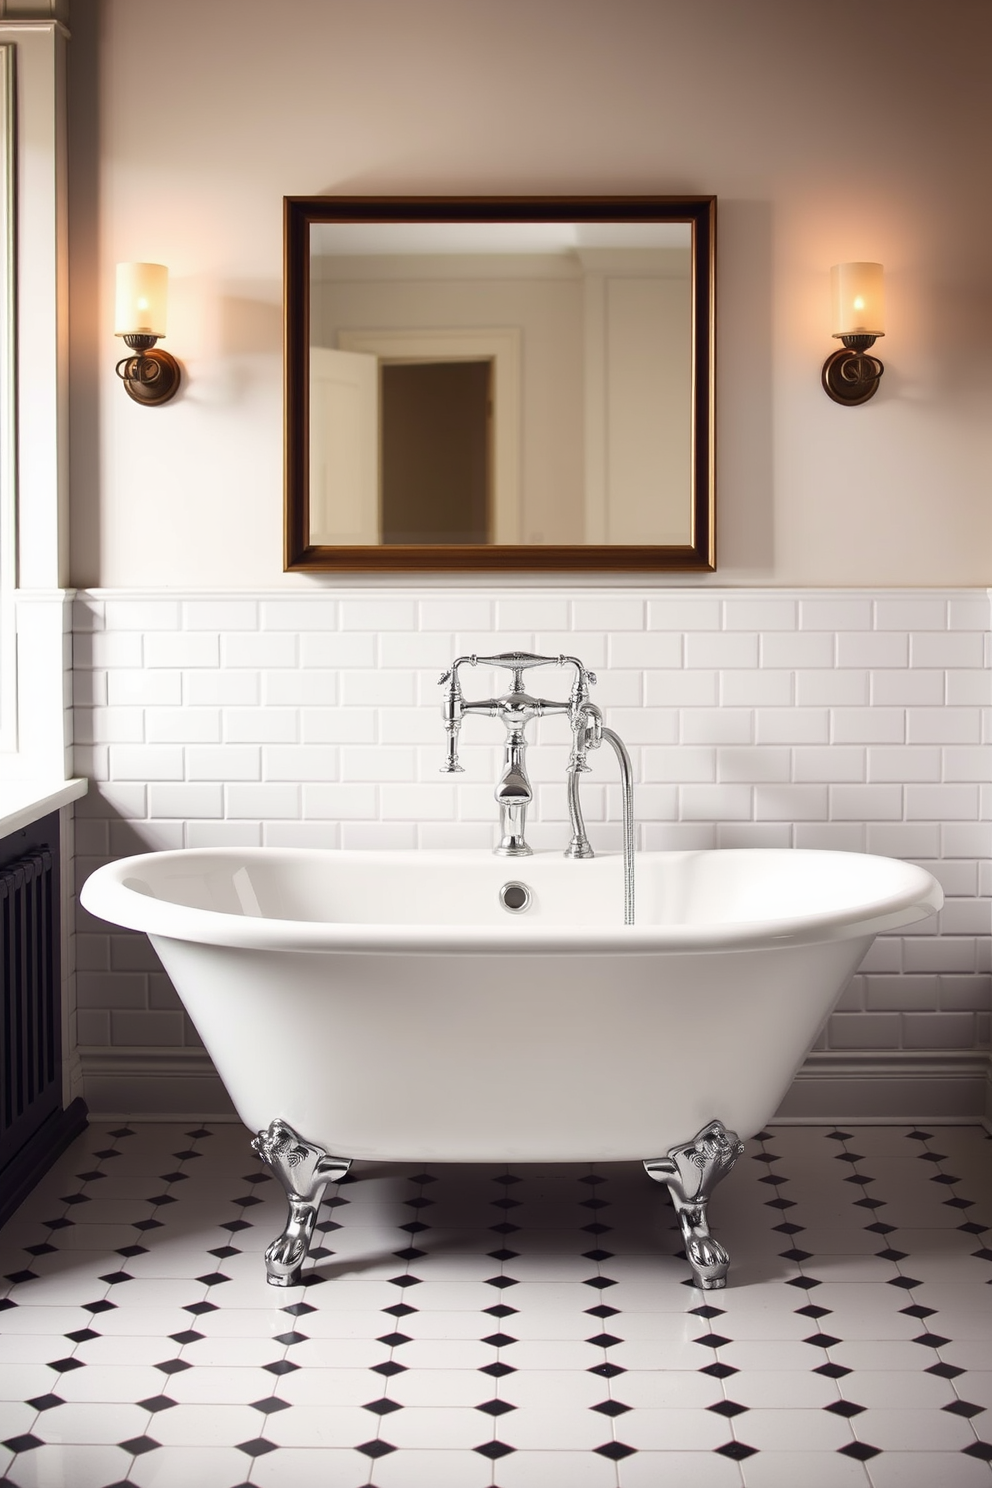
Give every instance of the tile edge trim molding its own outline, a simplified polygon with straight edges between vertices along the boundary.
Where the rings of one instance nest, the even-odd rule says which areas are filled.
[[[773,1120],[778,1124],[832,1124],[837,1122],[974,1124],[992,1119],[992,1066],[986,1051],[874,1051],[864,1056],[813,1052],[797,1075]],[[156,1119],[236,1120],[231,1103],[205,1050],[83,1049],[79,1051],[83,1092],[92,1120],[128,1116]]]

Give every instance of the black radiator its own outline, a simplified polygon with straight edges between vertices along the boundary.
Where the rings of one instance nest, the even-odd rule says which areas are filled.
[[[60,1103],[61,1089],[59,985],[59,948],[54,935],[58,922],[58,884],[54,881],[57,858],[48,847],[22,856],[0,870],[0,972],[4,989],[0,1062],[0,1168]]]
[[[85,1112],[81,1102],[74,1102],[69,1112],[62,1111],[59,819],[56,813],[0,842],[0,1224],[9,1214],[58,1153],[84,1124]]]

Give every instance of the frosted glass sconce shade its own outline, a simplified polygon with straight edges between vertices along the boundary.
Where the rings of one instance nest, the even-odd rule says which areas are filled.
[[[834,336],[859,335],[884,336],[884,282],[882,264],[857,262],[835,265],[831,270]]]
[[[168,402],[178,390],[181,378],[180,364],[167,352],[155,348],[156,341],[166,333],[168,270],[166,266],[152,263],[124,263],[116,265],[115,332],[135,354],[121,360],[115,369],[133,401],[152,406]]]
[[[151,335],[157,338],[165,336],[168,286],[168,268],[163,265],[148,263],[120,263],[116,269],[115,335],[124,336],[131,334]]]
[[[831,273],[834,337],[842,341],[845,349],[834,352],[824,363],[821,378],[822,386],[832,401],[853,406],[868,401],[877,390],[884,368],[879,359],[866,354],[877,338],[884,335],[884,286],[882,265],[869,262],[851,262],[833,266]]]

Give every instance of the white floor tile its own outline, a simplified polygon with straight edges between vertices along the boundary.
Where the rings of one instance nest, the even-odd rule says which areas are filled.
[[[123,1480],[133,1460],[130,1454],[114,1446],[75,1444],[71,1445],[51,1444],[17,1454],[7,1472],[8,1479],[19,1488],[69,1488],[105,1488],[106,1484]]]
[[[352,1449],[304,1448],[284,1448],[252,1459],[243,1457],[244,1464],[250,1463],[251,1482],[261,1488],[356,1488],[368,1482],[372,1459]],[[473,1480],[465,1477],[465,1488],[481,1488],[488,1478]],[[420,1488],[420,1481],[412,1474],[409,1479],[410,1488]],[[385,1459],[381,1457],[374,1466],[377,1476]],[[438,1480],[438,1488],[442,1488],[442,1480]],[[460,1458],[464,1454],[451,1454]]]
[[[403,1409],[381,1419],[379,1430],[381,1437],[397,1447],[436,1451],[448,1448],[469,1450],[492,1439],[492,1422],[489,1416],[472,1408],[459,1407],[445,1408],[424,1406]],[[502,1438],[506,1416],[497,1423],[497,1434]],[[367,1420],[372,1423],[377,1419],[369,1413]]]
[[[356,1406],[317,1406],[301,1405],[266,1417],[254,1414],[258,1425],[252,1435],[260,1435],[264,1423],[264,1436],[279,1446],[297,1447],[355,1448],[362,1443],[379,1435],[380,1419]],[[391,1423],[387,1420],[382,1434],[387,1438]]]
[[[850,1422],[823,1409],[790,1408],[786,1409],[752,1409],[745,1415],[735,1418],[734,1425],[737,1436],[759,1451],[818,1452],[838,1451],[853,1440]],[[734,1394],[732,1381],[729,1393]]]
[[[263,1369],[255,1367],[206,1367],[200,1366],[172,1374],[157,1373],[158,1392],[180,1403],[243,1405],[268,1397],[274,1392],[275,1378]],[[283,1380],[280,1391],[281,1398],[287,1398],[286,1385]],[[289,1377],[294,1379],[307,1373],[299,1370],[299,1374]]]
[[[388,1391],[389,1398],[404,1406],[440,1409],[473,1408],[498,1394],[499,1398],[519,1404],[529,1403],[525,1382],[534,1377],[532,1372],[519,1372],[497,1384],[490,1377],[473,1370],[420,1369],[407,1371],[392,1378],[383,1388]],[[371,1398],[369,1376],[362,1376],[364,1382],[359,1403],[364,1404]],[[564,1377],[582,1384],[586,1377],[576,1370]],[[589,1376],[589,1405],[594,1404],[596,1386]],[[548,1374],[540,1379],[552,1382],[560,1380],[562,1375]],[[291,1381],[287,1381],[281,1391],[288,1399]],[[555,1384],[549,1383],[547,1389],[554,1396]]]
[[[683,1452],[714,1451],[723,1444],[733,1439],[734,1432],[729,1422],[721,1415],[705,1409],[657,1409],[645,1408],[616,1419],[614,1423],[616,1436],[626,1444],[639,1450]]]
[[[32,1434],[47,1442],[65,1445],[88,1444],[115,1444],[144,1434],[149,1414],[133,1403],[81,1403],[66,1403],[40,1414],[32,1428]]]
[[[661,1488],[669,1483],[687,1488],[739,1488],[742,1483],[741,1464],[714,1453],[666,1451],[642,1451],[618,1463],[621,1488]],[[834,1488],[826,1481],[822,1485],[818,1482],[815,1488]],[[787,1487],[795,1488],[795,1481]]]
[[[659,1371],[630,1371],[609,1382],[609,1396],[633,1408],[664,1409],[704,1409],[723,1398],[721,1382],[696,1371],[663,1370]],[[606,1381],[601,1380],[593,1392],[597,1401],[607,1398]],[[515,1398],[511,1392],[516,1386],[516,1380],[503,1388],[508,1398]]]
[[[886,1409],[872,1408],[853,1420],[852,1425],[859,1440],[866,1442],[883,1450],[953,1451],[963,1449],[975,1440],[975,1432],[968,1421],[942,1410],[922,1409]]]
[[[246,1405],[185,1402],[156,1413],[147,1427],[148,1433],[165,1446],[193,1447],[226,1446],[268,1434],[266,1418]]]
[[[798,1450],[758,1453],[741,1464],[746,1488],[795,1488],[805,1483],[811,1488],[868,1488],[869,1481],[865,1464],[835,1452],[818,1452]],[[932,1482],[927,1488],[937,1488]]]
[[[867,1465],[872,1488],[935,1488],[989,1488],[990,1472],[988,1463],[962,1454],[936,1451],[892,1451],[873,1458]]]
[[[135,1402],[161,1394],[166,1378],[152,1367],[92,1365],[62,1374],[55,1385],[50,1374],[46,1390],[53,1390],[67,1402],[94,1403]]]
[[[0,1440],[18,1436],[29,1431],[37,1415],[36,1409],[21,1400],[19,1401],[0,1401]]]
[[[185,1447],[175,1446],[164,1447],[135,1458],[128,1480],[139,1488],[223,1488],[244,1481],[252,1459],[231,1446],[206,1446],[202,1445]]]
[[[498,1459],[493,1480],[503,1488],[549,1488],[549,1485],[567,1484],[569,1488],[615,1488],[619,1479],[615,1462],[598,1454],[564,1450],[555,1452],[532,1450],[516,1452]],[[394,1488],[401,1488],[399,1480],[393,1477]],[[608,1433],[604,1433],[604,1440],[609,1440]]]
[[[726,1393],[735,1401],[753,1410],[765,1409],[787,1412],[824,1408],[838,1399],[838,1384],[829,1378],[807,1371],[768,1371],[746,1370],[725,1381]]]
[[[396,1453],[376,1459],[373,1471],[376,1488],[487,1488],[494,1480],[492,1463],[487,1457],[470,1450],[433,1450],[429,1449]],[[347,1488],[367,1481],[364,1476],[349,1481]],[[505,1457],[495,1470],[502,1476]],[[287,1481],[284,1488],[297,1488],[297,1484]],[[325,1488],[322,1480],[314,1483],[314,1488]]]
[[[53,1376],[43,1363],[25,1365],[21,1364],[0,1364],[0,1401],[11,1401],[18,1402],[45,1393],[50,1389]],[[0,1432],[0,1439],[6,1436],[7,1432]]]

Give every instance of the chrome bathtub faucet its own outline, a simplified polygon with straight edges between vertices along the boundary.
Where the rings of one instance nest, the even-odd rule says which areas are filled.
[[[570,777],[589,768],[585,761],[586,750],[600,742],[602,727],[601,715],[589,698],[589,688],[597,679],[578,659],[561,655],[554,657],[514,652],[490,656],[460,656],[438,681],[446,688],[441,712],[447,734],[447,758],[441,773],[461,772],[456,744],[464,715],[477,714],[499,718],[506,728],[503,769],[494,792],[500,811],[500,840],[495,850],[498,856],[518,857],[532,854],[525,838],[526,812],[534,794],[526,771],[526,726],[532,719],[553,714],[568,714],[573,734],[573,749],[569,764]],[[457,671],[465,664],[505,667],[513,673],[509,689],[498,697],[477,701],[464,700]],[[575,678],[568,701],[555,701],[530,695],[524,687],[524,671],[543,665],[569,665],[575,668]],[[573,857],[591,857],[593,853],[585,833],[576,790],[569,795],[572,812],[572,838],[566,855]]]
[[[532,854],[525,838],[526,813],[534,794],[526,771],[527,725],[532,719],[553,714],[567,714],[572,732],[572,747],[567,768],[567,789],[571,837],[564,856],[580,860],[595,856],[585,830],[579,795],[579,776],[590,769],[586,759],[588,751],[599,747],[604,739],[611,744],[620,763],[623,797],[625,923],[633,924],[633,836],[632,775],[629,757],[620,737],[604,726],[600,710],[590,701],[590,689],[597,677],[575,657],[512,652],[489,656],[461,656],[438,680],[445,689],[441,711],[447,736],[447,757],[441,773],[459,773],[458,734],[467,713],[499,718],[506,728],[503,768],[494,792],[500,812],[500,840],[494,851],[498,856],[521,857]],[[509,689],[498,697],[477,701],[465,701],[458,676],[460,666],[480,664],[505,668],[513,673]],[[549,665],[574,667],[574,680],[567,701],[557,701],[532,696],[525,688],[524,673],[532,668]]]

